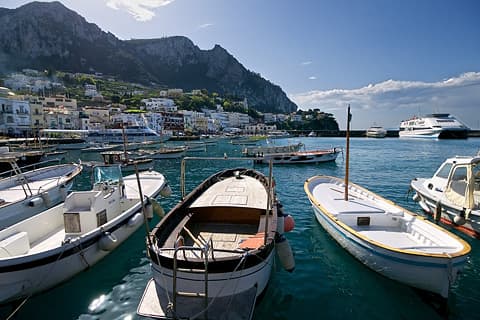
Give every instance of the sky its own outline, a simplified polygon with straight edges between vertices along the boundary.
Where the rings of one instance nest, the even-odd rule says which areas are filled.
[[[418,115],[437,112],[450,113],[474,129],[480,129],[480,1],[414,0],[300,0],[294,1],[278,0],[60,0],[64,5],[80,14],[88,21],[121,39],[145,39],[179,35],[189,37],[199,48],[208,50],[218,43],[247,68],[281,87],[292,101],[302,109],[317,109],[334,114],[341,128],[346,128],[346,108],[349,103],[353,116],[351,125],[352,129],[364,129],[374,124],[390,128],[398,128],[400,121]],[[0,7],[15,8],[29,2],[21,0],[0,0]]]

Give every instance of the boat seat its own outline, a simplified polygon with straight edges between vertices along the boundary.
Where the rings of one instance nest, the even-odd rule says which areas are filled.
[[[18,232],[11,235],[0,241],[0,258],[6,258],[26,254],[30,249],[30,245],[27,232]]]

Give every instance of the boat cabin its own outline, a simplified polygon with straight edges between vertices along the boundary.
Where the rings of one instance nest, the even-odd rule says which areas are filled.
[[[480,208],[480,157],[461,157],[457,156],[446,160],[436,172],[427,188],[431,189],[435,188],[436,191],[443,191],[445,198],[453,204],[459,207],[467,209],[476,209]]]
[[[125,154],[125,152],[121,151],[110,151],[106,152],[101,153],[103,160],[106,165],[109,165],[123,163],[127,162],[128,160]]]

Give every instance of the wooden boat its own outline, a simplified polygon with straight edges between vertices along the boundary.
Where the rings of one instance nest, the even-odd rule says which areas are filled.
[[[304,145],[303,143],[295,143],[297,144],[277,145],[271,145],[261,146],[247,147],[243,149],[242,154],[248,157],[259,157],[265,154],[274,154],[283,153],[296,152],[300,150]]]
[[[135,152],[136,159],[140,159],[147,158],[156,160],[163,159],[175,159],[182,158],[186,153],[187,148],[182,146],[177,147],[162,147],[158,149],[153,150],[141,149]]]
[[[129,159],[128,154],[123,151],[108,151],[100,153],[103,158],[104,165],[120,164],[123,172],[135,171],[135,165],[139,171],[147,170],[153,167],[153,160],[148,158],[136,159]]]
[[[264,154],[254,158],[254,162],[258,164],[268,164],[271,160],[275,164],[299,164],[320,163],[324,162],[335,161],[338,155],[338,154],[342,152],[341,148],[336,147],[331,149],[321,150],[300,151],[296,152],[276,153],[268,154]]]
[[[434,217],[434,220],[453,227],[470,236],[480,239],[480,157],[478,156],[457,156],[446,159],[431,178],[416,178],[411,181],[411,186],[415,192],[413,199],[419,203],[419,204],[426,213]]]
[[[304,189],[312,206],[316,218],[325,230],[345,249],[369,268],[389,278],[419,289],[437,294],[444,298],[448,297],[450,288],[465,265],[471,248],[465,241],[425,219],[362,187],[348,182],[349,134],[349,120],[347,130],[346,179],[327,176],[315,176],[305,180]],[[348,109],[348,119],[352,118]]]
[[[293,269],[294,263],[288,243],[282,235],[284,231],[283,216],[279,210],[279,204],[275,195],[271,176],[268,178],[261,173],[251,169],[237,168],[218,172],[204,181],[171,210],[150,233],[148,252],[152,264],[153,278],[148,284],[137,311],[140,315],[154,317],[194,318],[198,316],[210,319],[251,319],[256,299],[266,288],[270,275],[275,251],[281,248],[287,270]],[[182,185],[184,186],[185,171],[182,171]],[[182,170],[186,167],[183,162]]]
[[[92,191],[80,191],[69,194],[64,203],[49,209],[0,231],[0,303],[28,297],[53,287],[67,280],[83,270],[90,268],[117,247],[140,227],[144,221],[144,217],[150,210],[155,197],[167,186],[164,176],[157,172],[152,171],[140,173],[138,182],[135,174],[122,178],[120,166],[96,167],[93,175],[95,182]],[[142,201],[138,191],[140,182],[143,195]],[[142,213],[143,205],[147,209]]]
[[[0,156],[0,161],[10,163],[12,170],[3,174],[11,176],[0,179],[0,230],[39,213],[63,201],[73,184],[74,178],[82,172],[82,166],[77,164],[66,164],[50,166],[23,172],[15,162],[16,158],[12,158],[7,156]]]

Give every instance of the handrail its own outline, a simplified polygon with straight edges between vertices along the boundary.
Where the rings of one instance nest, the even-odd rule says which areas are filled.
[[[43,161],[36,163],[20,167],[18,168],[23,171],[25,170],[23,169],[33,168],[33,170],[40,168],[42,165],[50,163],[55,163],[53,162],[59,163],[61,162],[60,159],[53,159],[49,160]],[[8,175],[13,176],[11,175],[16,175],[16,173],[14,169],[10,169],[12,170],[5,171],[0,173],[0,177],[7,177]]]

